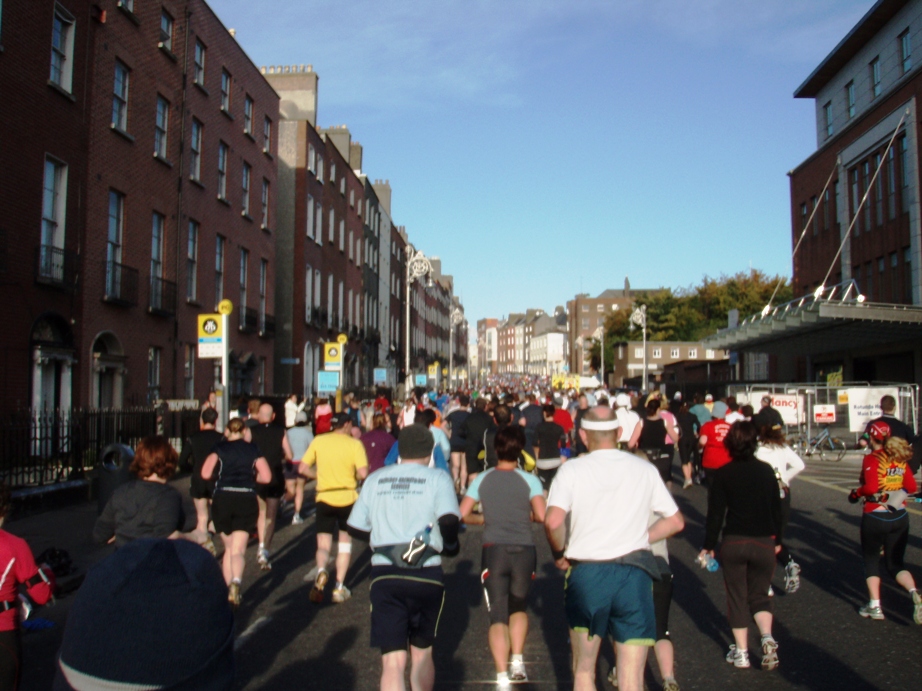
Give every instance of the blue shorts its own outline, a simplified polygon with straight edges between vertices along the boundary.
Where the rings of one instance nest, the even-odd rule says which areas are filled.
[[[655,614],[652,591],[652,579],[645,571],[637,567],[610,562],[581,562],[571,568],[566,580],[565,610],[569,627],[574,630],[588,632],[589,636],[609,636],[619,643],[627,644],[653,646],[656,638]]]

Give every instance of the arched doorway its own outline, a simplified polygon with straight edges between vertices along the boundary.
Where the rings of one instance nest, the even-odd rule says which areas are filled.
[[[90,407],[101,409],[121,407],[123,402],[124,379],[126,371],[125,363],[126,359],[120,340],[111,331],[102,332],[94,339],[91,351],[92,367],[90,394]]]
[[[69,325],[65,319],[58,315],[49,313],[39,317],[33,325],[30,335],[30,348],[32,360],[32,393],[31,402],[33,411],[69,410],[72,405],[72,370],[75,357],[72,333]]]

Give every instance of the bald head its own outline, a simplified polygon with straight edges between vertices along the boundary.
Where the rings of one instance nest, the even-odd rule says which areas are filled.
[[[590,452],[601,449],[612,449],[616,448],[618,436],[618,428],[602,431],[588,430],[581,426],[580,431],[580,435]],[[584,422],[608,422],[616,420],[615,411],[607,406],[597,406],[589,409],[583,419]]]
[[[257,415],[257,420],[260,424],[271,423],[275,416],[272,405],[268,403],[262,403],[259,407]]]

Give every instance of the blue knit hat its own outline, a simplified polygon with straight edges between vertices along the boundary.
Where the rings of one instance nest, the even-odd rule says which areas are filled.
[[[70,609],[58,662],[54,691],[94,689],[168,689],[172,691],[223,691],[232,687],[234,672],[234,620],[227,598],[227,589],[219,567],[212,556],[201,547],[187,540],[145,539],[131,541],[90,570]]]

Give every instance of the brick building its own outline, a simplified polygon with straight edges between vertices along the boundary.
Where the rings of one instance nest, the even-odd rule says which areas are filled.
[[[494,317],[477,320],[478,380],[482,382],[488,376],[498,374],[499,345],[498,340],[498,320]]]

